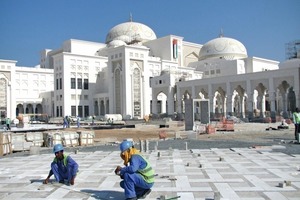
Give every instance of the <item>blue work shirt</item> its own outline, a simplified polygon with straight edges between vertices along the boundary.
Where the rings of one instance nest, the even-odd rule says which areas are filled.
[[[139,170],[140,170],[144,169],[147,165],[147,163],[142,156],[138,155],[139,154],[135,154],[131,156],[130,161],[130,165],[126,167],[123,167],[120,172],[121,176],[122,175],[125,173],[131,173],[129,174],[135,173]]]
[[[52,172],[55,176],[58,182],[59,181],[63,179],[68,179],[69,181],[73,178],[71,177],[75,177],[78,171],[78,165],[70,156],[64,155],[64,157],[67,156],[66,160],[67,165],[64,164],[64,159],[62,160],[58,160],[57,158],[57,162],[53,161],[51,165],[51,170]]]

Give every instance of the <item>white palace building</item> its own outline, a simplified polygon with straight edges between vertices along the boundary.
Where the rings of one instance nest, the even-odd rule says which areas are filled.
[[[115,26],[108,33],[104,43],[71,39],[63,42],[61,48],[53,50],[46,49],[41,52],[40,63],[35,67],[25,67],[17,66],[17,61],[0,59],[0,103],[1,119],[8,117],[12,119],[22,113],[42,113],[52,117],[62,117],[67,115],[84,117],[91,116],[99,117],[108,114],[121,114],[124,119],[141,119],[147,115],[162,115],[181,119],[185,116],[185,99],[198,99],[209,100],[209,110],[211,118],[231,115],[248,119],[280,116],[287,118],[294,109],[300,105],[300,90],[299,86],[300,66],[300,51],[297,58],[280,63],[276,61],[257,57],[248,57],[246,47],[236,39],[220,36],[209,41],[203,45],[184,41],[184,37],[173,35],[158,38],[153,30],[144,24],[130,21]]]

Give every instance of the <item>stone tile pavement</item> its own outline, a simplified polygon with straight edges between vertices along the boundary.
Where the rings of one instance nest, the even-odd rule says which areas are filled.
[[[300,199],[300,154],[294,155],[287,155],[282,153],[274,152],[269,147],[263,147],[259,149],[247,148],[221,149],[204,149],[180,150],[172,149],[160,151],[153,151],[142,153],[148,158],[156,172],[156,182],[151,193],[147,196],[148,200],[159,200],[162,194],[167,198],[180,196],[181,200],[211,200],[215,199],[244,200],[261,200],[265,199],[276,200],[293,200]],[[123,164],[117,151],[98,151],[94,152],[68,152],[80,165],[80,170],[73,186],[56,183],[53,176],[48,186],[41,183],[47,175],[54,155],[50,154],[34,155],[18,157],[0,157],[0,199],[7,199],[11,200],[18,199],[26,200],[52,199],[64,200],[68,199],[77,200],[91,199],[110,200],[124,200],[123,190],[119,186],[119,177],[114,174],[115,166]]]

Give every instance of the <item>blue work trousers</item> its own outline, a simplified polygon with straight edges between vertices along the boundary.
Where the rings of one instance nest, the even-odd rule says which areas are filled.
[[[68,180],[70,183],[70,181],[72,178],[72,174],[74,174],[73,169],[69,167],[65,167],[63,168],[59,167],[57,163],[53,162],[51,164],[51,168],[57,182],[65,180]]]
[[[143,194],[146,189],[150,189],[153,185],[155,183],[148,183],[144,180],[140,174],[134,173],[133,174],[125,173],[123,176],[124,180],[120,182],[120,186],[125,190],[125,197],[127,198],[131,198],[139,196]]]

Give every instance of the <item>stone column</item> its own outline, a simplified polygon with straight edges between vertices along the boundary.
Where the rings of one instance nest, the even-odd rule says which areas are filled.
[[[270,102],[271,106],[270,104],[270,109],[272,121],[276,121],[276,96],[275,91],[269,91],[269,96]]]
[[[166,99],[164,95],[161,101],[161,113],[166,113]]]
[[[168,115],[174,115],[174,97],[173,88],[171,87],[169,87],[168,100]]]
[[[226,96],[227,94],[226,99],[226,113],[225,113],[226,115],[225,118],[227,115],[232,116],[233,111],[232,102],[232,94],[230,82],[227,82],[226,85]]]
[[[249,121],[252,121],[253,117],[253,113],[254,109],[253,104],[253,92],[251,84],[251,82],[252,81],[248,80],[246,82],[246,88],[247,98],[248,96],[247,101],[247,109],[246,113],[247,112],[246,116],[248,117]]]
[[[269,92],[270,108],[270,116],[272,120],[272,121],[276,121],[276,117],[275,102],[275,97],[274,82],[272,77],[270,78],[269,79],[269,89],[268,94]]]
[[[248,95],[247,104],[247,108],[248,108],[247,112],[247,116],[250,122],[251,120],[252,122],[253,116],[253,110],[254,112],[253,103],[253,93],[249,93]]]
[[[227,95],[226,93],[223,101],[223,113],[226,118],[227,112]]]
[[[32,110],[33,108],[32,113],[35,114],[36,114],[35,110],[36,112],[36,103],[32,103]]]
[[[28,114],[26,113],[27,103],[23,103],[23,110],[24,110],[23,114]],[[56,107],[55,110],[56,112]]]
[[[244,103],[245,97],[243,96],[245,95],[241,96],[240,101],[241,108],[240,109],[241,113],[241,117],[244,118],[245,118],[245,101]]]
[[[232,99],[232,95],[231,94],[227,94],[226,103],[226,115],[232,116],[233,113],[233,109],[232,102],[233,104]]]
[[[191,93],[192,97],[190,98],[195,99],[196,99],[196,97],[195,86],[192,86],[192,95]]]
[[[157,101],[156,97],[154,98],[152,98],[152,113],[154,114],[158,114],[157,111]]]
[[[101,99],[99,97],[99,109],[98,107],[100,115],[105,114],[103,115],[107,114],[106,111],[106,105],[107,107],[106,103],[105,98]],[[101,108],[102,103],[101,105],[101,100],[103,100],[103,107],[104,111],[102,111],[102,106]]]
[[[283,111],[283,117],[286,118],[288,117],[287,108],[287,94],[285,90],[283,93],[282,91],[282,97]]]
[[[211,118],[214,118],[215,117],[214,112],[215,107],[214,106],[214,95],[212,90],[212,86],[210,83],[208,86],[208,95],[210,106],[210,114]]]
[[[177,114],[179,117],[180,120],[182,118],[180,117],[182,114],[182,97],[180,92],[180,88],[178,87],[177,86],[176,97],[177,102],[176,100],[177,107],[176,108]]]
[[[265,94],[266,93],[262,94],[261,99],[261,117],[265,118],[263,117],[265,117],[265,112],[266,110],[265,105],[265,101],[266,97],[265,99]]]
[[[100,100],[101,99],[97,98],[98,112],[99,117],[101,114],[100,109],[101,103],[100,105]]]
[[[191,98],[189,99],[185,99],[185,126],[185,130],[193,130],[194,120],[193,114],[194,116],[193,109],[193,99]]]
[[[225,100],[225,96],[223,96],[222,99],[222,115],[226,117],[226,109]]]

